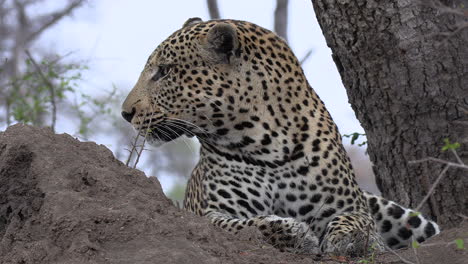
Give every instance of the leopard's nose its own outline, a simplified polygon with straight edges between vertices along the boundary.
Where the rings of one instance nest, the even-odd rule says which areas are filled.
[[[129,113],[124,111],[121,112],[122,117],[127,121],[131,123],[132,119],[136,112],[136,110],[133,106],[132,111],[133,112]]]

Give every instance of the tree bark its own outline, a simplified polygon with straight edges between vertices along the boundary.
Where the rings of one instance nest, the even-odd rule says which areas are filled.
[[[452,152],[441,152],[445,137],[462,145],[457,151],[463,163],[468,164],[468,29],[462,27],[467,23],[467,10],[453,9],[461,6],[462,0],[444,0],[445,5],[436,7],[433,2],[410,0],[312,0],[314,10],[348,94],[349,100],[367,135],[368,143],[368,152],[373,163],[377,184],[385,197],[410,207],[417,207],[445,165],[434,162],[409,164],[408,161],[434,157],[457,162]],[[453,226],[460,222],[461,214],[468,215],[467,191],[468,187],[468,170],[450,168],[422,210],[444,226]]]

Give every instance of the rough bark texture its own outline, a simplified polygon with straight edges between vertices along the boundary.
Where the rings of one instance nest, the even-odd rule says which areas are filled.
[[[369,155],[374,167],[377,183],[384,196],[410,207],[416,207],[444,167],[435,163],[407,164],[412,160],[433,157],[456,161],[453,155],[441,152],[444,137],[462,144],[458,152],[464,163],[468,163],[468,29],[456,28],[467,20],[466,15],[448,13],[429,4],[413,0],[312,0],[313,5],[320,25],[349,96],[350,102],[367,134]],[[468,185],[468,171],[451,168],[423,209],[424,213],[430,213],[441,225],[450,226],[460,223],[460,214],[468,215],[467,195]],[[450,8],[459,7],[462,1],[443,1]]]

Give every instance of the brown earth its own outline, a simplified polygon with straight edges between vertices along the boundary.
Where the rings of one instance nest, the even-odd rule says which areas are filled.
[[[340,260],[356,264],[358,260],[325,257],[320,260],[315,256],[281,252],[258,241],[246,233],[239,237],[235,237],[215,228],[205,219],[180,210],[163,194],[158,180],[154,177],[147,177],[140,171],[129,168],[116,159],[106,147],[90,142],[81,142],[66,134],[56,135],[48,129],[15,124],[0,134],[0,263],[188,263],[192,264],[203,263],[336,263]],[[468,237],[468,224],[463,224],[460,228],[448,230],[417,250],[420,263],[468,263],[466,250],[458,250],[453,243],[454,239]],[[388,253],[378,256],[376,263],[402,263],[397,256]],[[413,249],[397,252],[407,259],[415,262]]]

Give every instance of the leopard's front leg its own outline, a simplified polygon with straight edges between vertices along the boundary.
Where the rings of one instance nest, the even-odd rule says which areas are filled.
[[[213,224],[231,233],[235,234],[248,227],[254,227],[259,230],[264,240],[275,247],[283,250],[299,252],[315,253],[315,254],[319,253],[319,238],[312,232],[307,224],[302,222],[299,222],[292,218],[279,217],[275,215],[257,216],[245,219],[236,218],[220,212],[212,211],[206,214]]]
[[[384,248],[383,244],[376,230],[374,221],[368,213],[364,212],[355,212],[351,213],[345,213],[335,216],[327,225],[326,229],[321,238],[320,243],[321,252],[333,253],[341,255],[362,255],[370,249],[382,251]]]

